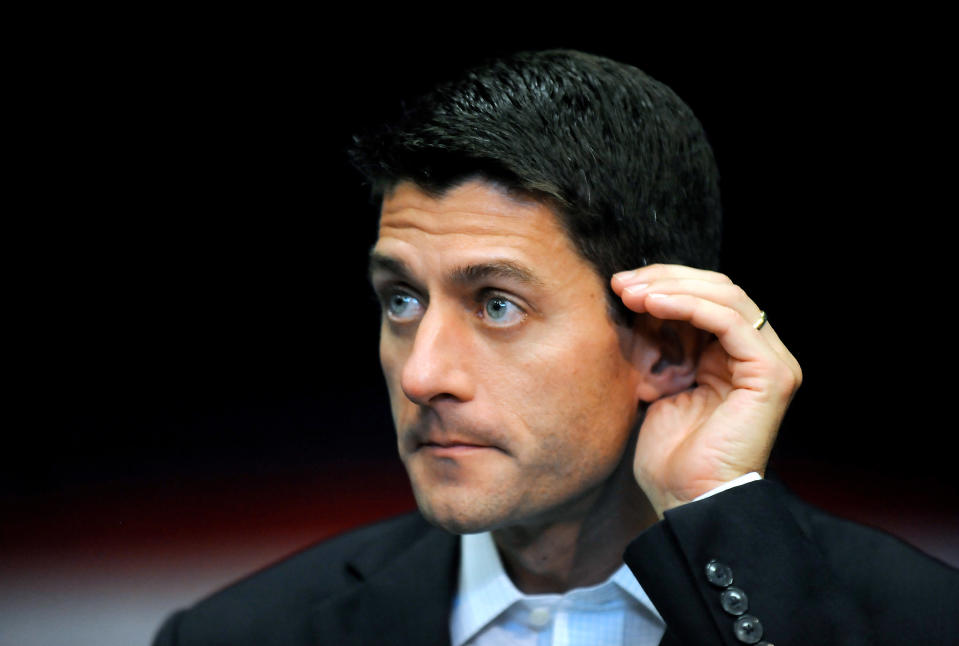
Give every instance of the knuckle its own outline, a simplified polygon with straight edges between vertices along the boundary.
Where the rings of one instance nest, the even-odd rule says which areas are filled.
[[[750,300],[744,289],[738,285],[730,283],[730,285],[728,288],[730,293],[730,297],[733,302],[740,302]]]
[[[784,370],[783,381],[785,387],[788,392],[794,391],[797,386],[796,381],[795,374],[788,370]]]
[[[791,394],[796,391],[801,383],[801,373],[797,372],[794,367],[784,363],[781,367],[780,373],[780,382],[787,393]]]
[[[725,328],[729,329],[741,322],[743,320],[740,314],[731,308],[725,307],[721,310],[720,317]]]
[[[729,285],[734,284],[732,280],[726,275],[722,273],[714,271],[709,272],[716,281]]]

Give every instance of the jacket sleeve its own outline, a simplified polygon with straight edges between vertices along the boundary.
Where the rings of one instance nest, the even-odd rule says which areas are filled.
[[[954,610],[959,599],[959,572],[884,533],[833,517],[793,498],[781,485],[766,480],[747,484],[667,512],[663,521],[648,529],[629,545],[624,558],[676,637],[686,644],[714,643],[734,646],[766,640],[779,646],[807,644],[869,645],[911,643],[948,644],[959,634],[959,621]]]

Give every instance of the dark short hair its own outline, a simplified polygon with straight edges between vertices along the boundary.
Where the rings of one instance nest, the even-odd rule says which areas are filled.
[[[553,207],[578,251],[606,279],[618,271],[661,262],[715,269],[718,265],[721,228],[721,210],[716,162],[702,127],[688,106],[669,88],[633,66],[576,51],[554,50],[520,53],[479,65],[412,102],[396,121],[354,138],[350,159],[370,183],[374,199],[380,200],[401,181],[410,181],[436,196],[468,179],[485,178],[545,201]],[[618,299],[610,298],[616,312],[630,318]]]

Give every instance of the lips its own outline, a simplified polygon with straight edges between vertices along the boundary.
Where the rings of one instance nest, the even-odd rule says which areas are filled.
[[[492,451],[498,451],[497,447],[472,443],[443,441],[442,443],[436,442],[427,442],[419,445],[418,451],[437,457],[444,457],[451,458],[460,457]]]
[[[483,438],[461,435],[450,435],[436,431],[427,433],[422,437],[418,437],[416,441],[415,450],[439,457],[455,457],[490,451],[502,451],[502,449]]]
[[[420,447],[452,448],[459,447],[486,448],[492,448],[490,445],[468,440],[460,440],[445,438],[439,439],[430,439],[420,442]]]
[[[450,415],[439,415],[435,409],[423,409],[415,422],[400,432],[401,444],[407,454],[424,451],[434,454],[446,454],[450,455],[493,450],[508,453],[503,437],[492,431],[476,425],[470,420]]]

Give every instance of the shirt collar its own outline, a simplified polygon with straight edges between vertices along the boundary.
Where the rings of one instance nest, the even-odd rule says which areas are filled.
[[[491,534],[487,533],[461,535],[461,554],[457,594],[454,600],[451,618],[451,637],[453,646],[461,646],[517,601],[531,598],[518,590],[506,573]],[[661,617],[640,585],[624,563],[606,582],[597,587],[614,583],[662,622]]]

